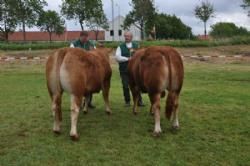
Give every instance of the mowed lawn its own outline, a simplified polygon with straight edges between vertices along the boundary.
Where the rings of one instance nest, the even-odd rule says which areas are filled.
[[[131,109],[124,107],[121,85],[117,65],[113,65],[113,72],[110,98],[113,112],[112,116],[107,116],[104,112],[104,105],[101,94],[94,95],[94,104],[98,107],[85,116],[82,112],[79,117],[78,129],[81,139],[77,142],[72,142],[69,137],[70,125],[70,113],[69,96],[65,93],[62,107],[63,111],[62,134],[57,136],[52,133],[52,125],[53,121],[50,106],[50,102],[45,83],[44,64],[18,64],[1,64],[0,69],[0,166],[17,165],[23,166],[32,165],[100,165],[120,165],[129,166],[146,165],[150,166],[155,165],[165,166],[170,165],[226,165],[240,165],[245,166],[250,165],[250,64],[222,64],[200,63],[185,63],[185,79],[180,101],[180,130],[176,132],[171,129],[169,121],[164,116],[165,101],[162,99],[161,122],[163,133],[159,138],[152,137],[152,133],[154,125],[153,117],[149,115],[149,101],[147,95],[142,96],[147,106],[141,109],[138,115],[134,116]]]

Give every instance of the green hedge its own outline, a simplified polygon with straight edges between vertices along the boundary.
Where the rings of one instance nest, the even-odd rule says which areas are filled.
[[[208,40],[210,41],[204,40],[169,40],[149,41],[143,41],[139,42],[141,47],[156,46],[163,46],[184,47],[207,47],[220,46],[233,45],[250,44],[250,37],[246,36],[247,37],[236,37],[224,39]],[[46,42],[41,42],[21,43],[10,43],[0,42],[0,50],[32,50],[51,49],[55,49],[63,47],[67,47],[69,46],[69,42],[50,42],[52,43]],[[121,43],[119,42],[104,42],[104,46],[106,47],[115,48]]]
[[[67,42],[50,42],[52,43],[47,42],[43,42],[29,43],[9,43],[1,42],[0,45],[0,50],[33,50],[50,49],[55,49],[63,47],[65,47],[69,46],[69,43]]]
[[[142,48],[144,45],[145,47],[155,45],[165,46],[182,47],[207,47],[220,46],[233,45],[250,44],[250,37],[234,37],[232,38],[223,39],[217,40],[181,40],[163,41],[150,41],[142,42],[141,44]]]

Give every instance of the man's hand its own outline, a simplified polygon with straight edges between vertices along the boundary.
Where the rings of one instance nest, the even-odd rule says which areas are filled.
[[[132,48],[129,49],[131,55],[136,51]]]

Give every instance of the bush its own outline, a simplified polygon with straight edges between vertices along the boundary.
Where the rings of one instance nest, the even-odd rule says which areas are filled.
[[[155,23],[156,22],[155,26],[157,31],[156,35],[157,39],[167,39],[171,38],[176,39],[191,39],[193,36],[191,28],[183,23],[180,18],[179,18],[174,15],[168,15],[161,13],[162,14],[157,14],[155,19],[156,19]]]
[[[236,36],[245,36],[250,34],[246,28],[242,27],[237,27],[234,23],[220,22],[218,23],[217,23],[211,26],[212,30],[211,29],[210,35],[214,37],[215,38],[231,37]]]
[[[69,43],[67,42],[50,42],[52,43],[47,42],[43,42],[27,43],[9,43],[1,42],[0,45],[0,50],[31,50],[29,49],[33,50],[48,49],[55,49],[63,47],[69,46]]]
[[[216,46],[235,45],[246,44],[250,44],[250,36],[236,36],[236,37],[220,39],[216,39],[208,41],[206,40],[201,40],[195,39],[197,40],[167,40],[147,41],[141,41],[137,43],[139,43],[141,47],[156,46],[162,46],[183,47],[211,47]],[[12,43],[0,42],[0,50],[32,50],[51,49],[55,49],[64,47],[68,47],[70,44],[69,42],[51,42],[53,43],[45,42],[41,42],[21,43]],[[117,48],[121,42],[113,42],[105,41],[101,43],[103,43],[105,47],[113,48]]]

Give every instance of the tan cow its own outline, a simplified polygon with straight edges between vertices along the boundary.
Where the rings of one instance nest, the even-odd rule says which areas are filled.
[[[165,113],[167,118],[170,119],[173,112],[172,123],[173,128],[179,128],[178,116],[178,112],[177,108],[179,95],[182,87],[184,75],[184,71],[182,59],[178,52],[174,49],[170,47],[153,46],[151,47],[137,50],[132,58],[129,62],[128,68],[129,72],[129,82],[130,86],[133,96],[134,102],[133,111],[136,115],[137,109],[138,96],[140,92],[144,92],[148,93],[151,102],[151,106],[150,113],[154,114],[155,122],[154,134],[158,136],[161,132],[160,121],[160,98],[165,96],[165,91],[168,90],[168,96],[166,102],[166,106]]]
[[[52,102],[52,110],[54,117],[54,122],[53,131],[60,134],[62,117],[61,108],[61,101],[63,90],[69,93],[71,97],[71,128],[70,135],[73,140],[77,140],[79,137],[77,131],[77,123],[79,111],[82,103],[82,100],[87,99],[90,94],[98,92],[102,90],[103,95],[106,107],[106,112],[110,115],[111,111],[109,104],[109,96],[110,82],[112,71],[109,63],[108,52],[110,51],[105,48],[101,48],[91,51],[87,52],[82,49],[78,48],[63,48],[54,52],[48,59],[46,66],[46,71],[47,85],[48,89]],[[85,104],[84,111],[87,111],[87,104]]]

